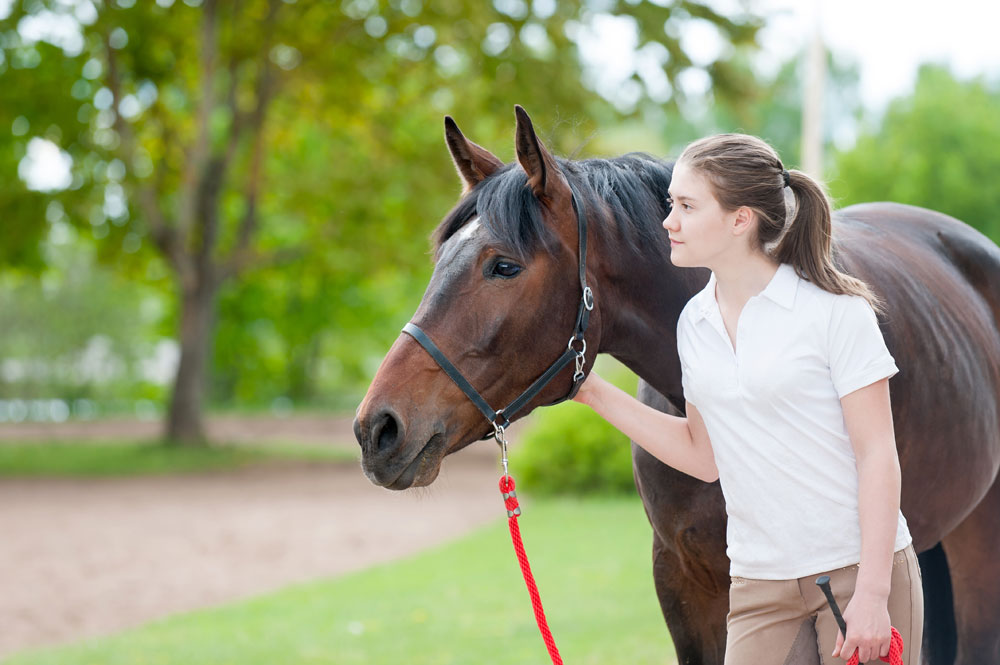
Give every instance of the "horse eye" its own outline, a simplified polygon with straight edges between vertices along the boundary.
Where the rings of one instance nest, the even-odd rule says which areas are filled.
[[[522,270],[521,266],[509,261],[502,260],[495,263],[492,269],[492,275],[504,278],[511,278],[517,275]]]

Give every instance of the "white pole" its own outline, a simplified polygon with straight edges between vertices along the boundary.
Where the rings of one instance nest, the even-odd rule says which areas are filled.
[[[813,0],[813,33],[808,46],[804,86],[802,149],[801,161],[803,171],[821,181],[823,177],[823,121],[824,91],[826,79],[826,51],[821,32],[822,14],[822,0]]]

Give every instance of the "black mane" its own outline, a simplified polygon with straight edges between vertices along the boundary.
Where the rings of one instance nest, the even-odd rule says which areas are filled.
[[[579,195],[588,221],[593,224],[602,220],[610,213],[620,237],[635,250],[663,252],[665,248],[659,235],[660,224],[670,210],[666,201],[673,165],[642,153],[631,153],[616,158],[573,161],[556,158],[564,175]],[[540,244],[548,249],[552,247],[555,237],[542,218],[541,206],[527,185],[527,176],[516,162],[505,166],[477,185],[459,201],[439,225],[433,234],[435,255],[443,243],[474,217],[478,217],[490,236],[521,258],[526,258],[538,250]]]

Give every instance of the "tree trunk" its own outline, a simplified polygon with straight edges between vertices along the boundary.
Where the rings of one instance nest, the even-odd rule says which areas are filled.
[[[207,283],[212,280],[204,279],[195,288],[182,288],[182,307],[180,322],[180,359],[172,393],[165,434],[168,443],[176,445],[208,445],[204,427],[203,410],[214,316],[215,286]]]

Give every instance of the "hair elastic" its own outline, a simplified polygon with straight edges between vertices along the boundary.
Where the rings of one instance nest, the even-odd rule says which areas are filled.
[[[784,183],[784,187],[789,187],[790,185],[790,175],[788,171],[783,169],[781,174],[783,178]]]

